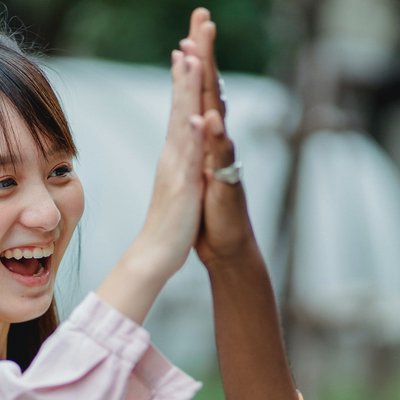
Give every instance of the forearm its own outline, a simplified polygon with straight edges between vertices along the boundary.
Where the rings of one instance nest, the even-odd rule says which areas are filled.
[[[281,334],[277,309],[269,277],[264,262],[255,242],[243,254],[240,259],[219,261],[208,266],[213,296],[215,315],[216,336],[221,372],[227,400],[255,400],[285,400],[298,399],[288,366]]]
[[[145,245],[138,239],[126,252],[119,262],[105,279],[97,291],[100,298],[112,306],[127,317],[139,324],[142,324],[156,298],[169,278],[172,274],[171,269],[166,269],[163,264],[167,262],[167,257],[163,257],[163,251],[155,246]]]

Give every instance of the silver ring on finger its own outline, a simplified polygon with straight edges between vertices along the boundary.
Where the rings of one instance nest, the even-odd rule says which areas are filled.
[[[215,179],[221,182],[226,183],[233,185],[241,181],[242,175],[243,166],[241,161],[236,161],[230,165],[226,167],[214,170],[213,174]]]

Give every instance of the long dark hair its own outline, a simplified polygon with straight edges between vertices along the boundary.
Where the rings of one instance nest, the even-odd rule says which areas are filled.
[[[14,132],[4,101],[12,105],[19,115],[25,122],[41,154],[46,158],[46,150],[49,144],[71,156],[77,156],[77,151],[68,124],[57,97],[44,74],[34,60],[23,52],[13,39],[6,35],[0,33],[0,143],[8,152],[13,161],[16,155],[13,150],[16,132]],[[28,367],[46,338],[51,335],[58,325],[58,320],[54,296],[50,307],[42,316],[30,321],[12,324],[9,330],[7,348],[7,358],[16,362],[24,370]]]

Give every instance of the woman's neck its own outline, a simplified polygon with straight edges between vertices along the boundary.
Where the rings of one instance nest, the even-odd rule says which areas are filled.
[[[10,324],[9,323],[1,322],[0,320],[0,360],[2,359],[6,359],[7,353],[7,339],[10,326]]]

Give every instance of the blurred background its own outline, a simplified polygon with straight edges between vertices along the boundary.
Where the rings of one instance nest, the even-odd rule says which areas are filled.
[[[80,154],[77,166],[86,190],[86,213],[80,226],[81,260],[79,270],[75,267],[80,238],[73,243],[58,280],[61,315],[66,316],[88,291],[96,287],[140,228],[149,202],[156,161],[165,136],[170,96],[169,60],[171,51],[186,34],[191,10],[200,5],[208,7],[218,25],[217,58],[224,75],[228,100],[228,126],[244,163],[245,182],[255,230],[270,271],[281,310],[286,345],[296,381],[308,400],[400,399],[400,183],[400,78],[399,53],[400,47],[399,2],[392,0],[210,0],[206,1],[170,0],[141,2],[134,0],[3,0],[3,17],[26,48],[41,52],[39,58],[59,94],[74,131]],[[193,254],[184,269],[166,286],[146,324],[156,345],[181,367],[203,381],[206,386],[197,399],[223,399],[214,349],[211,303],[206,273]]]

